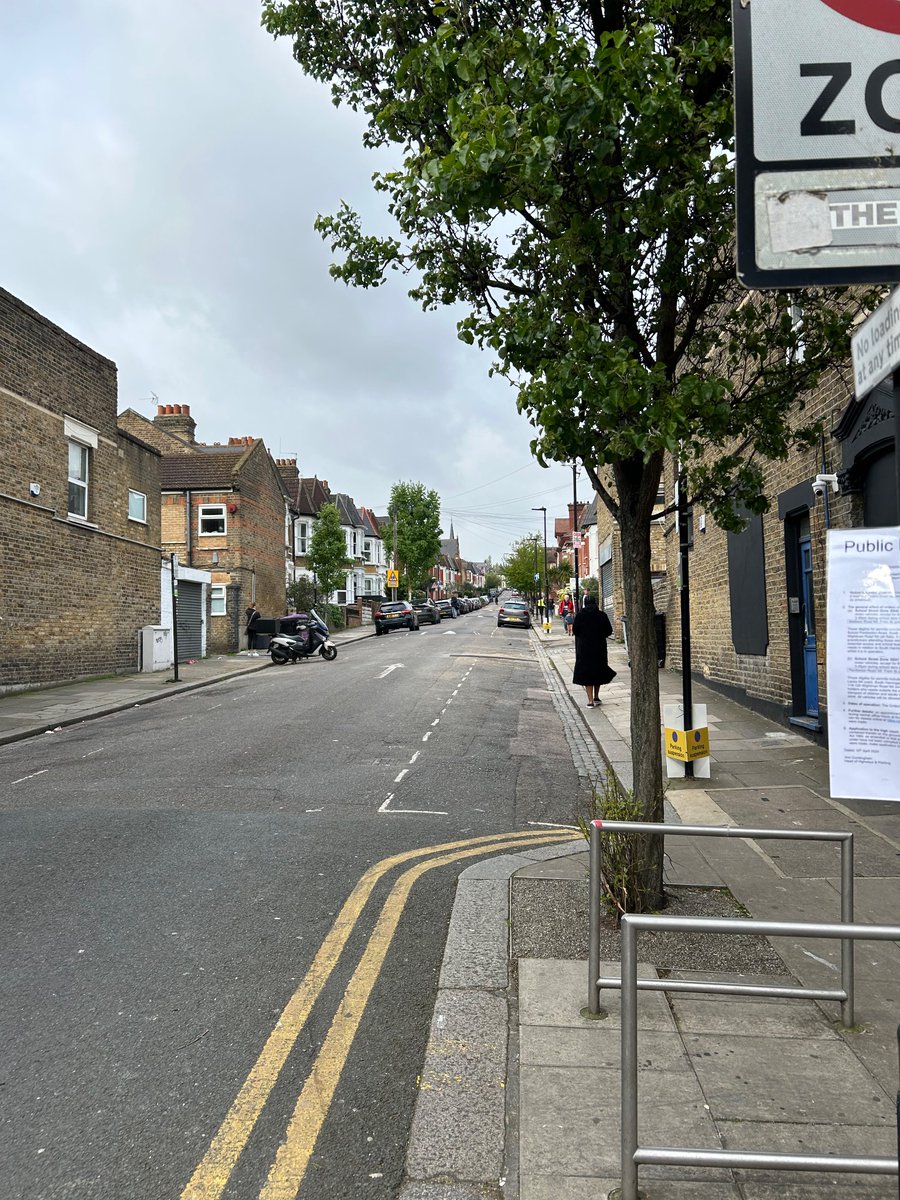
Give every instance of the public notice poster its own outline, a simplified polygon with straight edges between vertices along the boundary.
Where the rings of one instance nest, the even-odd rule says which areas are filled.
[[[832,797],[900,801],[900,527],[828,531],[828,564],[827,684],[828,688],[830,784]]]

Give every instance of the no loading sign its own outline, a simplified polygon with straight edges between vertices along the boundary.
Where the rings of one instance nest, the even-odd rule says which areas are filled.
[[[821,0],[827,7],[855,22],[883,32],[900,34],[900,0]]]

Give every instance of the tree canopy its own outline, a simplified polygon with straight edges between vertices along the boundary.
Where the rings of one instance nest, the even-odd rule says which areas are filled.
[[[307,561],[316,578],[316,583],[323,596],[328,597],[345,582],[346,572],[351,565],[348,558],[345,535],[341,525],[341,515],[335,504],[324,504],[320,510],[312,532]]]
[[[503,573],[508,587],[524,595],[543,594],[543,544],[539,535],[531,535],[521,539],[513,545],[503,565]]]
[[[438,560],[441,552],[440,497],[436,491],[419,482],[398,482],[392,488],[388,511],[390,518],[396,519],[397,535],[397,556],[410,590],[426,586],[432,568]]]

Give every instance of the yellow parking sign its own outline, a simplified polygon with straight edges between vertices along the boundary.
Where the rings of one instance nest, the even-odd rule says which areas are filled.
[[[395,588],[399,587],[399,571],[392,569],[387,569],[387,588]]]
[[[708,727],[704,727],[686,731],[668,726],[665,730],[665,741],[667,757],[683,762],[693,761],[710,756]]]

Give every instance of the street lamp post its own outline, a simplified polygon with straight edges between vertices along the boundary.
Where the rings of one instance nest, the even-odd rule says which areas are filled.
[[[543,581],[544,603],[544,625],[546,631],[549,627],[549,596],[547,562],[547,532],[546,517],[547,511],[546,506],[533,507],[531,511],[540,511],[543,515],[543,554],[544,564]]]
[[[577,538],[579,536],[578,525],[577,473],[577,464],[573,463],[573,511],[572,532],[574,567],[574,609],[577,614],[579,610],[579,552]]]

